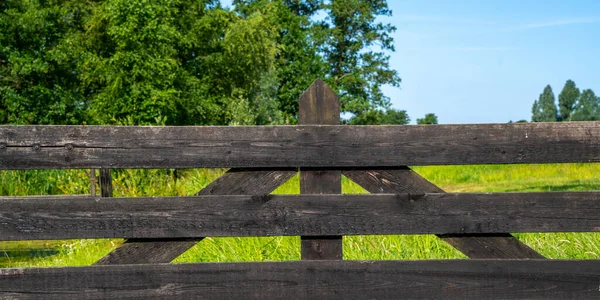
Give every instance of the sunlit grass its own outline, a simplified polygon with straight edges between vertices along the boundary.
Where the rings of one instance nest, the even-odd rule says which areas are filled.
[[[586,190],[600,190],[600,164],[550,164],[546,165],[492,165],[416,167],[412,169],[448,192],[500,192]],[[206,238],[174,261],[178,263],[198,262],[299,260],[300,256],[300,237],[252,237],[228,238]],[[352,260],[375,259],[379,260],[408,259],[465,259],[464,255],[433,235],[369,235],[344,237],[344,259]],[[122,170],[113,172],[114,193],[115,197],[168,196],[192,195],[224,173],[224,169],[192,169],[179,171],[167,170]],[[0,266],[9,267],[90,265],[122,243],[123,239],[100,239],[94,240],[0,242],[0,250],[23,251],[34,249],[57,249],[59,254],[51,256],[0,258]],[[46,171],[0,171],[0,195],[82,194],[89,193],[89,180],[84,170],[70,170],[62,171],[50,170]],[[597,259],[600,255],[600,233],[528,233],[514,235],[522,241],[548,258],[561,259]],[[299,194],[299,180],[297,175],[275,190],[274,194]],[[366,192],[359,186],[344,177],[342,181],[344,193],[358,194]]]

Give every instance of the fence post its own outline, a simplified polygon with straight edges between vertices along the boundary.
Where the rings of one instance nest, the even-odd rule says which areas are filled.
[[[340,105],[338,97],[322,80],[318,79],[299,97],[299,125],[340,125]],[[307,168],[300,168],[300,194],[341,194],[341,172],[338,170],[323,170]],[[335,260],[343,258],[342,243],[342,236],[321,236],[317,237],[305,236],[301,236],[301,256],[302,260]]]
[[[96,196],[96,178],[95,169],[91,167],[89,175],[90,181],[90,195],[94,197]]]
[[[104,169],[103,167],[100,171],[99,179],[101,192],[101,197],[113,197],[113,190],[111,173],[111,169]]]

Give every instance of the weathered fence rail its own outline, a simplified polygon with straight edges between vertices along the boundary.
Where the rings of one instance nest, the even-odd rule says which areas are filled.
[[[232,168],[281,167],[374,167],[416,165],[491,164],[578,162],[600,162],[600,142],[597,138],[598,126],[596,122],[562,123],[406,126],[337,126],[327,125],[203,127],[26,126],[0,126],[0,165],[6,169],[75,168],[197,168],[228,167]]]
[[[300,97],[300,125],[296,126],[197,127],[26,126],[0,126],[0,169],[100,168],[101,197],[63,196],[0,197],[0,240],[96,238],[126,238],[126,242],[91,267],[0,269],[0,299],[120,298],[269,299],[405,299],[409,298],[528,299],[598,299],[600,295],[600,260],[547,260],[508,232],[600,232],[600,191],[535,193],[446,193],[407,167],[413,165],[600,162],[600,122],[471,125],[403,126],[339,126],[339,103],[334,93],[318,80]],[[273,236],[302,235],[302,260],[298,262],[167,264],[207,236]],[[231,169],[192,197],[112,198],[109,168],[197,168],[201,167],[226,167]],[[474,260],[416,261],[343,261],[342,236],[364,234],[411,234],[433,233]],[[268,195],[300,171],[301,195]],[[340,195],[342,174],[366,189],[372,195]]]
[[[256,196],[242,195],[181,197],[121,198],[103,198],[38,197],[0,198],[3,219],[0,223],[0,240],[99,238],[189,238],[209,236],[314,236],[388,234],[438,234],[453,233],[480,234],[510,232],[600,232],[600,192],[549,192],[545,193],[507,193],[477,194],[455,193],[411,195],[407,194],[353,195],[271,195]]]
[[[179,264],[167,265],[134,265],[29,269],[0,269],[0,289],[6,298],[39,299],[43,296],[56,299],[74,298],[99,299],[117,299],[138,297],[142,299],[172,298],[206,299],[331,299],[336,300],[359,299],[494,299],[597,299],[599,261],[473,260],[457,260],[453,261],[327,261]]]

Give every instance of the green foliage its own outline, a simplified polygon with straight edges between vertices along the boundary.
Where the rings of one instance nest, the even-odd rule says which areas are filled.
[[[349,112],[365,120],[380,114],[374,110],[390,108],[389,99],[382,94],[381,85],[388,84],[398,87],[400,79],[395,71],[390,69],[388,51],[394,51],[392,34],[395,29],[392,25],[377,22],[377,17],[391,15],[386,2],[381,0],[374,1],[342,0],[331,1],[313,0],[236,0],[234,3],[239,14],[245,18],[270,3],[275,7],[271,16],[272,23],[277,27],[278,34],[277,43],[282,48],[276,57],[277,87],[277,94],[280,109],[294,124],[298,113],[297,99],[305,88],[316,78],[322,78],[340,97],[343,112]],[[314,17],[320,13],[324,13],[328,16],[323,20],[316,21]]]
[[[77,80],[77,58],[69,55],[69,51],[65,47],[63,38],[77,31],[83,30],[84,19],[89,12],[81,8],[84,1],[59,1],[7,0],[0,7],[0,123],[25,124],[80,124],[85,120],[86,94]]]
[[[572,116],[572,121],[596,121],[600,120],[600,98],[596,96],[594,92],[590,89],[585,89],[587,90],[583,90],[575,106]]]
[[[557,111],[555,102],[555,98],[554,94],[550,85],[547,85],[544,89],[543,93],[540,95],[539,100],[534,101],[532,109],[532,122],[553,122],[557,121]]]
[[[68,0],[62,1],[6,0],[0,6],[0,123],[25,124],[158,124],[173,125],[280,124],[296,122],[298,110],[297,99],[315,78],[323,78],[341,97],[343,111],[357,115],[372,110],[389,108],[389,99],[380,91],[383,84],[398,86],[400,80],[395,71],[389,68],[387,52],[394,50],[391,34],[395,29],[390,25],[377,22],[377,17],[391,14],[386,1],[314,0],[236,0],[235,11],[223,10],[218,0]],[[316,20],[321,13],[329,15],[326,19]]]
[[[391,16],[392,13],[385,0],[334,0],[325,5],[328,17],[328,22],[323,22],[322,26],[329,32],[324,41],[322,48],[327,64],[330,68],[325,80],[340,96],[343,112],[350,112],[357,115],[369,110],[380,108],[388,108],[390,105],[388,97],[384,96],[381,90],[382,85],[388,84],[394,86],[399,86],[400,79],[396,71],[389,68],[389,57],[385,51],[395,51],[391,34],[397,29],[391,25],[378,22],[376,17],[383,16]]]
[[[410,119],[408,115],[405,110],[388,109],[385,112],[380,110],[368,110],[358,115],[354,116],[347,121],[348,124],[353,125],[405,125],[409,123]]]
[[[242,99],[248,102],[241,105],[247,113],[253,111],[252,92],[260,87],[260,79],[263,73],[272,69],[276,46],[272,40],[274,32],[265,17],[260,12],[247,19],[240,18],[231,12],[215,7],[215,1],[140,1],[111,0],[104,2],[90,27],[95,33],[85,33],[84,38],[91,36],[97,40],[88,40],[85,65],[90,66],[90,73],[98,74],[85,83],[98,89],[94,109],[100,122],[107,123],[131,115],[136,124],[152,124],[156,116],[165,116],[169,125],[204,124],[255,123],[247,116],[240,116],[240,106],[232,104]]]
[[[571,121],[572,114],[574,109],[575,109],[575,105],[580,95],[580,90],[576,86],[576,85],[571,79],[567,80],[563,89],[559,95],[559,101],[558,99],[559,108],[560,120],[565,121]]]
[[[305,89],[317,78],[324,77],[327,72],[327,68],[322,58],[319,54],[318,41],[324,33],[311,19],[321,8],[322,0],[304,0],[299,1],[283,0],[234,0],[235,9],[242,17],[246,18],[267,5],[271,6],[270,22],[276,26],[277,34],[276,41],[279,47],[279,51],[275,57],[275,70],[271,76],[270,90],[274,92],[271,96],[277,99],[278,108],[288,120],[296,123],[298,111],[298,98]]]
[[[564,87],[559,96],[559,108],[560,114],[556,114],[556,107],[554,103],[554,95],[550,86],[548,85],[540,96],[539,100],[535,101],[532,108],[532,121],[535,122],[569,121],[593,121],[600,120],[600,98],[590,89],[580,91],[572,80],[567,80]]]
[[[245,108],[252,120],[243,122],[254,124],[269,119],[279,119],[276,100],[265,96],[264,78],[274,70],[274,63],[278,48],[275,39],[277,32],[270,22],[273,6],[268,5],[244,19],[233,12],[223,10],[216,0],[143,0],[137,1],[115,0],[91,1],[82,0],[60,1],[43,1],[25,0],[2,2],[0,17],[0,123],[31,124],[79,124],[83,123],[116,124],[124,122],[134,124],[157,124],[157,119],[167,125],[240,123],[239,107],[230,103],[244,98],[247,102]]]
[[[429,113],[425,115],[424,118],[418,118],[417,120],[417,124],[438,124],[438,119],[436,115],[432,113]]]
[[[89,194],[89,180],[88,173],[83,170],[39,170],[17,171],[8,170],[4,171],[0,171],[0,196],[46,195],[63,194]]]

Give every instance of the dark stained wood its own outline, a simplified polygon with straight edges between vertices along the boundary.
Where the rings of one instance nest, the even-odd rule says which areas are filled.
[[[407,193],[412,194],[435,193],[445,193],[445,191],[405,166],[391,168],[359,169],[346,169],[342,171],[342,174],[361,186],[370,193],[377,194],[388,193],[386,194]]]
[[[372,234],[475,234],[517,232],[600,232],[600,192],[549,192],[545,193],[440,194],[321,195],[210,196],[133,198],[98,198],[94,200],[68,198],[62,199],[37,197],[33,198],[9,199],[0,198],[0,240],[94,238],[187,238],[211,236],[326,236]]]
[[[301,236],[301,260],[339,260],[343,259],[342,236]]]
[[[504,259],[517,259],[544,258],[544,257],[508,233],[498,233],[500,234],[458,235],[437,235],[443,240],[469,257],[476,259],[489,259],[493,258]],[[407,167],[394,168],[371,170],[345,170],[343,174],[360,185],[368,191],[372,193],[443,193],[443,190]]]
[[[180,264],[164,265],[130,265],[56,268],[0,269],[0,298],[5,299],[65,299],[223,299],[239,300],[266,299],[321,299],[336,300],[359,299],[578,299],[599,299],[600,260],[450,260],[446,261],[307,261],[285,262]]]
[[[508,259],[544,259],[545,257],[537,252],[527,245],[520,241],[509,233],[498,233],[496,234],[458,234],[436,235],[443,240],[469,257],[475,259],[487,259],[491,258]]]
[[[111,171],[110,169],[100,169],[100,174],[99,178],[101,193],[101,197],[112,197],[113,195],[113,189]]]
[[[298,126],[164,127],[59,126],[0,126],[0,165],[0,169],[83,168],[185,168],[212,167],[369,167],[414,165],[540,163],[583,162],[600,162],[600,122],[555,122],[551,123],[464,125],[356,126],[304,125]]]
[[[162,263],[169,263],[199,242],[202,238],[196,239],[128,239],[117,248],[93,264],[97,265],[139,264]]]
[[[169,263],[199,242],[203,238],[193,239],[187,239],[128,239],[116,249],[99,260],[94,264],[99,265],[124,264],[165,263]],[[296,174],[297,170],[291,169],[269,170],[250,170],[230,169],[222,176],[208,185],[195,195],[226,195],[247,194],[251,195],[258,194],[268,194],[284,183]]]
[[[222,176],[212,182],[196,194],[197,196],[206,195],[262,195],[270,193],[297,174],[299,170],[292,168],[284,169],[230,169]]]
[[[299,99],[299,124],[304,125],[340,125],[340,105],[338,97],[333,90],[332,90],[320,79],[316,79],[308,89],[303,92]]]
[[[318,79],[299,97],[299,124],[304,125],[340,125],[340,104],[337,95],[322,80]],[[341,194],[341,174],[339,170],[315,170],[308,168],[300,168],[300,194]],[[338,260],[343,258],[342,240],[342,236],[323,236],[321,237],[301,236],[301,256],[302,260]]]

